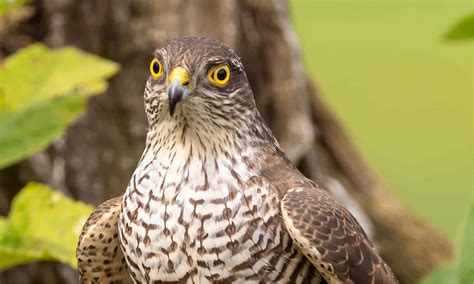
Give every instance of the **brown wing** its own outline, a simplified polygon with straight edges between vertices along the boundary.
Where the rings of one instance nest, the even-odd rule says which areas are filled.
[[[133,283],[129,275],[125,260],[119,244],[118,231],[118,223],[122,201],[122,196],[109,200],[98,206],[89,217],[84,225],[83,230],[80,236],[76,252],[81,283]]]
[[[301,186],[287,191],[281,202],[282,213],[284,222],[291,236],[299,248],[321,273],[329,283],[365,283],[369,284],[388,283],[399,283],[388,266],[377,253],[363,230],[353,216],[332,197],[325,191],[313,186],[306,180]]]

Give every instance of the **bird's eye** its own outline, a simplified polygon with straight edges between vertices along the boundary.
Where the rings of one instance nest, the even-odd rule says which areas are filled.
[[[228,65],[220,65],[211,69],[208,74],[208,78],[210,82],[217,86],[222,86],[226,85],[230,78],[230,70]]]
[[[160,78],[162,76],[163,72],[163,68],[161,62],[156,58],[155,58],[151,61],[150,66],[150,72],[153,78],[156,79]]]

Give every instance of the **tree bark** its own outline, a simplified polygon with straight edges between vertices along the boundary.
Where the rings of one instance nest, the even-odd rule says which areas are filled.
[[[301,58],[298,43],[289,19],[287,3],[282,0],[267,1],[245,0],[222,1],[216,0],[193,1],[189,0],[167,1],[138,0],[134,1],[54,0],[36,2],[35,37],[54,47],[73,45],[119,62],[123,68],[110,82],[110,87],[105,94],[91,100],[86,114],[57,142],[48,150],[9,170],[9,174],[0,173],[0,177],[11,178],[14,182],[1,182],[0,186],[20,183],[30,179],[42,180],[76,198],[96,205],[108,199],[123,193],[143,149],[147,124],[143,108],[142,95],[152,51],[169,39],[183,35],[201,35],[213,37],[233,47],[242,58],[260,111],[289,156],[305,174],[330,191],[361,218],[381,253],[402,283],[414,283],[427,272],[452,257],[451,245],[443,236],[404,207],[390,195],[386,187],[362,158],[340,123],[306,74]],[[77,281],[64,267],[55,281]],[[9,283],[8,279],[15,279],[18,268],[1,274],[0,280]],[[41,270],[30,269],[29,279],[40,279]],[[28,168],[28,174],[22,174],[24,168]]]

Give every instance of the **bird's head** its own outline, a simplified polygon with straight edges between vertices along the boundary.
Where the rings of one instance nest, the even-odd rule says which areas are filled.
[[[217,123],[221,120],[229,120],[255,111],[255,104],[251,90],[240,59],[230,48],[212,39],[200,37],[182,37],[170,41],[164,46],[156,50],[150,63],[150,75],[145,88],[145,108],[151,125],[163,120],[181,120],[185,117],[188,121],[194,119]]]

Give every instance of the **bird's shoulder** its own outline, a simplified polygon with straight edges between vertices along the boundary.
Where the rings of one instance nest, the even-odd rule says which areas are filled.
[[[277,192],[280,199],[286,194],[289,189],[302,187],[317,188],[317,184],[304,176],[286,156],[282,150],[277,146],[274,153],[269,153],[263,156],[262,164],[265,165],[260,171],[260,173],[264,178]]]
[[[262,171],[263,175],[277,192],[281,201],[280,207],[285,227],[298,247],[326,279],[332,283],[398,283],[390,268],[378,254],[365,232],[352,214],[324,189],[319,187],[316,183],[307,178],[283,155],[274,155],[266,158],[265,164],[268,166]]]

